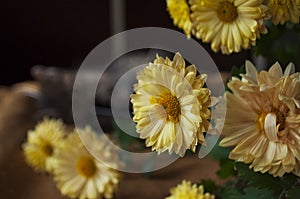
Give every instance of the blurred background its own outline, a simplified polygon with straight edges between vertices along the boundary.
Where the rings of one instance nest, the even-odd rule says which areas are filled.
[[[164,0],[153,0],[149,1],[131,0],[41,0],[34,0],[24,1],[10,0],[1,3],[1,56],[2,70],[0,74],[0,85],[11,85],[18,82],[32,79],[33,78],[30,72],[31,67],[35,65],[53,66],[65,69],[74,69],[78,68],[85,57],[93,48],[106,39],[118,32],[134,28],[143,27],[161,27],[168,28],[180,31],[173,25],[166,8],[166,4]],[[202,44],[205,49],[210,53],[220,70],[228,71],[233,65],[240,66],[246,58],[250,58],[250,53],[246,51],[228,56],[213,53],[207,44]]]

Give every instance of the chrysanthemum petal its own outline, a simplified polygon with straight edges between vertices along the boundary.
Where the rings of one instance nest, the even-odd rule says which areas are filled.
[[[264,129],[266,136],[269,140],[274,142],[278,141],[277,133],[276,122],[276,115],[273,113],[268,113],[265,118],[264,125]]]

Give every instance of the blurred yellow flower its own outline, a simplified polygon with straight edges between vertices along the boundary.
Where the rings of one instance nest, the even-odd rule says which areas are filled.
[[[209,193],[204,193],[204,189],[203,185],[201,185],[198,187],[197,188],[197,184],[193,184],[189,181],[187,181],[183,180],[182,183],[173,188],[172,187],[170,191],[171,195],[168,197],[165,198],[168,199],[214,199],[215,197]]]
[[[267,1],[268,3],[267,4],[270,9],[271,14],[273,23],[278,26],[279,22],[282,26],[286,21],[290,21],[293,23],[299,23],[300,11],[300,1],[298,0],[269,0]]]
[[[92,199],[100,197],[112,198],[119,182],[119,172],[106,166],[111,166],[117,169],[118,159],[117,155],[113,153],[111,149],[101,137],[97,137],[96,133],[92,131],[89,127],[87,127],[82,130],[78,130],[84,142],[89,144],[93,152],[101,157],[101,162],[95,159],[87,150],[83,145],[76,131],[68,136],[61,147],[54,156],[56,162],[54,169],[54,179],[57,183],[57,185],[63,195],[73,198],[88,199]],[[103,164],[103,160],[106,162]]]
[[[276,63],[267,71],[258,72],[251,62],[246,61],[246,74],[242,75],[242,79],[233,78],[228,84],[233,93],[226,93],[227,109],[225,124],[222,133],[224,138],[219,145],[226,147],[231,146],[235,147],[230,153],[229,158],[246,163],[251,163],[250,168],[263,173],[268,172],[274,176],[282,176],[286,173],[292,172],[300,177],[300,94],[300,73],[294,73],[294,67],[291,63],[283,73],[280,65]]]
[[[263,26],[263,21],[267,7],[261,4],[263,0],[213,0],[190,0],[191,10],[191,20],[193,24],[193,34],[204,42],[211,42],[211,47],[214,52],[218,52],[220,49],[223,54],[230,54],[233,52],[239,52],[243,49],[247,49],[256,44],[256,39],[260,38],[260,33],[268,33],[264,25]]]
[[[54,119],[44,118],[41,122],[37,124],[34,130],[28,131],[27,142],[22,145],[25,156],[26,162],[38,172],[42,172],[46,171],[51,172],[53,168],[53,155],[58,146],[60,145],[64,136],[64,125],[62,121]]]
[[[190,15],[189,6],[186,0],[166,0],[167,6],[167,10],[168,10],[170,15],[173,20],[174,25],[179,27],[179,28],[183,29],[185,34],[189,37],[190,37],[191,33],[192,24],[190,19]]]
[[[206,75],[201,75],[196,77],[196,70],[194,65],[185,68],[185,61],[178,52],[174,57],[173,61],[167,58],[157,57],[154,63],[150,63],[145,69],[139,72],[137,76],[138,84],[134,85],[135,94],[131,94],[131,101],[133,104],[134,121],[137,122],[137,131],[142,139],[146,139],[146,146],[152,146],[152,150],[156,150],[160,153],[168,150],[170,154],[174,152],[180,156],[184,156],[186,150],[189,149],[195,150],[195,145],[199,142],[203,142],[204,139],[202,131],[207,124],[206,118],[210,113],[206,107],[210,102],[210,90],[201,88],[205,84]],[[205,102],[203,109],[200,102]]]

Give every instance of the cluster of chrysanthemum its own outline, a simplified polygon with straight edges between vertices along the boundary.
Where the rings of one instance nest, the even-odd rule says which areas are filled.
[[[26,161],[36,172],[47,172],[53,175],[55,181],[62,194],[72,198],[88,199],[101,198],[112,198],[113,194],[116,189],[119,182],[119,173],[113,168],[117,168],[119,164],[117,156],[113,153],[111,148],[105,144],[103,137],[97,135],[89,126],[84,129],[76,129],[71,133],[66,133],[65,126],[61,120],[51,119],[46,118],[36,125],[35,129],[28,132],[28,138],[27,142],[23,144],[23,149]],[[93,157],[83,145],[80,139],[80,137],[93,146],[93,152],[99,154],[101,157],[101,162]]]
[[[213,199],[215,198],[214,195],[213,195],[209,193],[208,192],[204,193],[204,189],[203,185],[198,186],[197,184],[193,184],[189,181],[183,180],[181,184],[179,184],[175,187],[170,190],[171,195],[165,198],[168,199]]]
[[[211,47],[214,52],[220,51],[224,54],[229,54],[233,52],[239,52],[243,49],[247,49],[256,44],[256,40],[260,38],[260,34],[266,34],[267,30],[264,25],[264,21],[271,17],[274,25],[283,24],[289,21],[293,23],[299,23],[300,11],[300,0],[217,0],[166,0],[167,4],[167,8],[175,25],[184,30],[185,34],[189,37],[193,34],[204,42],[211,43]]]
[[[136,129],[142,139],[146,139],[146,146],[152,146],[152,150],[156,150],[160,153],[167,150],[171,153],[174,152],[183,157],[187,149],[195,151],[197,144],[205,141],[203,133],[206,132],[209,126],[210,110],[207,108],[214,103],[210,95],[210,90],[203,87],[207,78],[206,74],[197,75],[196,67],[192,65],[186,67],[185,62],[180,54],[176,53],[173,60],[157,56],[153,63],[149,63],[143,70],[138,73],[137,77],[138,83],[134,85],[135,94],[131,94],[131,101],[133,105],[133,111],[134,115],[133,119],[137,124]]]
[[[224,137],[220,144],[222,146],[235,146],[230,153],[229,158],[249,164],[254,171],[267,172],[275,176],[282,176],[286,173],[293,173],[300,177],[300,73],[295,73],[294,64],[289,64],[283,73],[280,65],[276,63],[267,71],[258,72],[251,62],[246,61],[246,74],[242,74],[242,79],[232,78],[228,85],[232,92],[226,92],[227,111],[225,123],[222,133]]]

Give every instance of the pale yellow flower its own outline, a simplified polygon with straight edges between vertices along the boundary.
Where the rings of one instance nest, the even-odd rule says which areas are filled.
[[[277,25],[280,23],[282,26],[285,22],[290,21],[293,23],[299,23],[300,11],[300,1],[298,0],[268,0],[267,3],[267,5],[270,9],[271,14],[273,23],[276,25]]]
[[[56,162],[54,170],[54,179],[57,183],[57,185],[63,195],[73,198],[88,199],[101,198],[103,197],[108,198],[112,198],[119,182],[119,172],[107,166],[115,168],[118,164],[118,159],[117,155],[113,153],[111,148],[105,142],[102,137],[97,137],[95,132],[94,132],[88,127],[83,130],[78,130],[85,144],[87,142],[90,148],[93,152],[101,157],[101,162],[95,159],[87,150],[83,145],[76,131],[68,136],[61,147],[54,156]]]
[[[189,6],[186,0],[166,0],[167,6],[167,10],[168,10],[170,15],[173,20],[174,25],[179,27],[179,28],[183,29],[185,34],[186,34],[189,38],[191,34],[192,24],[190,19],[190,15]]]
[[[189,181],[187,181],[183,180],[182,183],[173,188],[172,187],[170,191],[171,195],[165,198],[168,199],[213,199],[215,198],[214,195],[213,195],[209,193],[204,193],[204,189],[203,185],[200,185],[198,188],[197,184],[193,184]]]
[[[154,60],[154,64],[162,64],[168,67],[171,67],[177,71],[180,75],[184,76],[186,81],[190,84],[192,88],[200,91],[197,97],[200,104],[199,108],[201,119],[197,133],[197,139],[195,138],[191,146],[191,150],[195,152],[196,147],[199,141],[202,145],[205,141],[204,135],[203,133],[208,131],[209,125],[209,120],[211,116],[211,111],[210,113],[209,107],[210,107],[217,103],[218,100],[210,95],[211,91],[207,88],[204,88],[205,83],[207,78],[206,74],[197,75],[197,70],[195,65],[190,65],[186,67],[184,60],[180,54],[181,53],[176,53],[172,62],[168,57],[164,58],[157,55],[156,59]]]
[[[280,65],[276,63],[267,71],[262,71],[258,73],[254,66],[249,62],[246,62],[246,74],[242,75],[242,79],[233,78],[228,84],[233,93],[226,93],[227,109],[225,124],[222,133],[224,137],[220,144],[222,146],[234,146],[234,148],[230,153],[229,158],[238,161],[246,163],[250,163],[250,168],[263,173],[268,172],[274,176],[282,176],[286,173],[292,172],[300,177],[300,93],[300,73],[294,73],[294,67],[291,63],[283,73]]]
[[[53,155],[55,151],[62,141],[64,134],[64,125],[62,121],[54,119],[44,118],[41,122],[37,124],[34,130],[28,131],[27,142],[22,145],[25,156],[26,162],[38,172],[42,172],[46,171],[51,172],[53,168]]]
[[[204,42],[211,42],[211,47],[214,52],[218,52],[220,49],[223,54],[229,54],[233,52],[239,52],[243,49],[247,49],[256,44],[256,40],[259,38],[261,33],[266,33],[267,31],[263,23],[263,21],[267,7],[262,4],[262,0],[190,0],[191,10],[191,20],[193,24],[193,34]]]
[[[134,121],[137,122],[137,131],[142,139],[146,139],[146,146],[152,146],[152,150],[156,150],[160,153],[167,150],[171,153],[174,152],[180,156],[184,156],[186,150],[191,149],[194,151],[196,143],[203,141],[201,137],[203,134],[202,130],[205,129],[206,123],[202,123],[201,110],[205,116],[202,120],[206,120],[206,114],[210,114],[205,104],[203,110],[200,103],[203,101],[206,103],[209,99],[210,93],[208,89],[203,89],[202,87],[205,81],[205,75],[196,77],[196,70],[194,65],[185,68],[185,61],[178,52],[174,57],[173,61],[159,57],[152,63],[151,63],[143,70],[139,72],[137,76],[138,82],[134,87],[135,94],[131,95],[131,101],[133,104]]]

